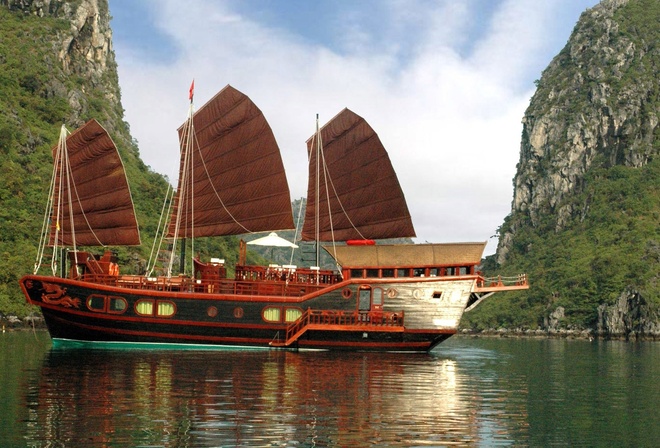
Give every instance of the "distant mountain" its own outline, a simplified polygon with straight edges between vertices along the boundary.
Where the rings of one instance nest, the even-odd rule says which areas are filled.
[[[527,271],[532,287],[528,292],[491,300],[473,314],[466,315],[464,325],[479,328],[494,328],[498,326],[556,331],[589,329],[602,335],[660,336],[660,5],[657,0],[605,0],[582,14],[567,44],[544,71],[524,116],[520,157],[514,182],[515,191],[511,212],[499,230],[500,238],[497,254],[485,263],[485,269],[498,265],[512,272]]]

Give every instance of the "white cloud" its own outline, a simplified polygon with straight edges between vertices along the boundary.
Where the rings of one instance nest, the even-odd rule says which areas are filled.
[[[174,180],[178,166],[177,128],[186,118],[188,85],[194,76],[196,87],[196,103],[200,106],[228,83],[247,94],[264,112],[281,147],[293,198],[301,197],[307,189],[305,140],[313,134],[315,114],[320,113],[322,125],[345,106],[364,117],[380,135],[396,168],[410,208],[420,241],[484,241],[491,236],[510,210],[513,177],[519,153],[521,119],[531,94],[532,81],[550,60],[530,75],[530,60],[537,60],[539,47],[547,44],[549,26],[541,26],[554,9],[532,0],[511,0],[501,3],[472,43],[465,40],[472,16],[465,3],[441,2],[436,8],[414,9],[415,2],[391,2],[385,12],[392,15],[382,23],[383,34],[374,34],[374,29],[360,29],[357,17],[341,30],[341,51],[331,45],[322,46],[284,29],[267,27],[216,2],[198,0],[182,8],[179,1],[168,0],[153,6],[160,31],[168,34],[177,52],[173,63],[144,62],[125,43],[115,44],[126,116],[145,162]],[[491,240],[486,253],[495,252],[496,240]]]

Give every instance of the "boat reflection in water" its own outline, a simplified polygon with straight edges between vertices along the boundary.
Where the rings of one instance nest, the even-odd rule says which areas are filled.
[[[465,385],[468,380],[457,361],[428,354],[405,356],[383,353],[363,353],[256,351],[197,352],[191,351],[143,351],[53,350],[46,355],[42,366],[29,381],[26,400],[29,410],[27,440],[29,446],[131,445],[190,446],[282,446],[294,441],[305,446],[348,446],[369,443],[392,446],[408,446],[412,444],[469,444],[478,441],[480,431],[476,416],[481,398]]]

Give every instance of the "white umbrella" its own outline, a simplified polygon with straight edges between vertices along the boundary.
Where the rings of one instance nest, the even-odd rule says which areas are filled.
[[[263,237],[247,242],[247,244],[258,245],[262,246],[285,247],[298,248],[297,245],[283,238],[278,236],[275,232],[271,232],[268,236]]]

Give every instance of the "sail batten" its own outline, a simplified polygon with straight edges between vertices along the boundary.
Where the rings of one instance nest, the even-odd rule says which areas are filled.
[[[378,239],[414,237],[415,232],[404,196],[388,155],[378,136],[363,118],[348,109],[344,109],[320,129],[324,166],[317,175],[316,168],[317,149],[316,144],[316,134],[307,141],[310,164],[307,203],[302,239],[309,242],[315,239],[315,221],[319,221],[319,241],[362,239]],[[318,218],[315,215],[317,182],[320,189],[319,196]]]
[[[55,185],[49,246],[73,246],[140,245],[139,231],[132,198],[122,162],[116,147],[108,133],[96,120],[92,119],[67,137],[64,147],[57,145],[53,148],[53,156],[58,168],[55,174]]]
[[[174,235],[176,219],[180,209],[182,226],[178,237],[193,237],[232,235],[263,231],[290,229],[294,228],[289,190],[279,149],[272,131],[261,111],[247,96],[228,85],[197,111],[192,118],[192,123],[186,122],[178,129],[182,152],[179,177],[180,183],[176,193],[168,235]],[[193,129],[192,148],[185,139],[187,129]],[[190,157],[192,165],[184,174],[184,160],[186,156]]]

